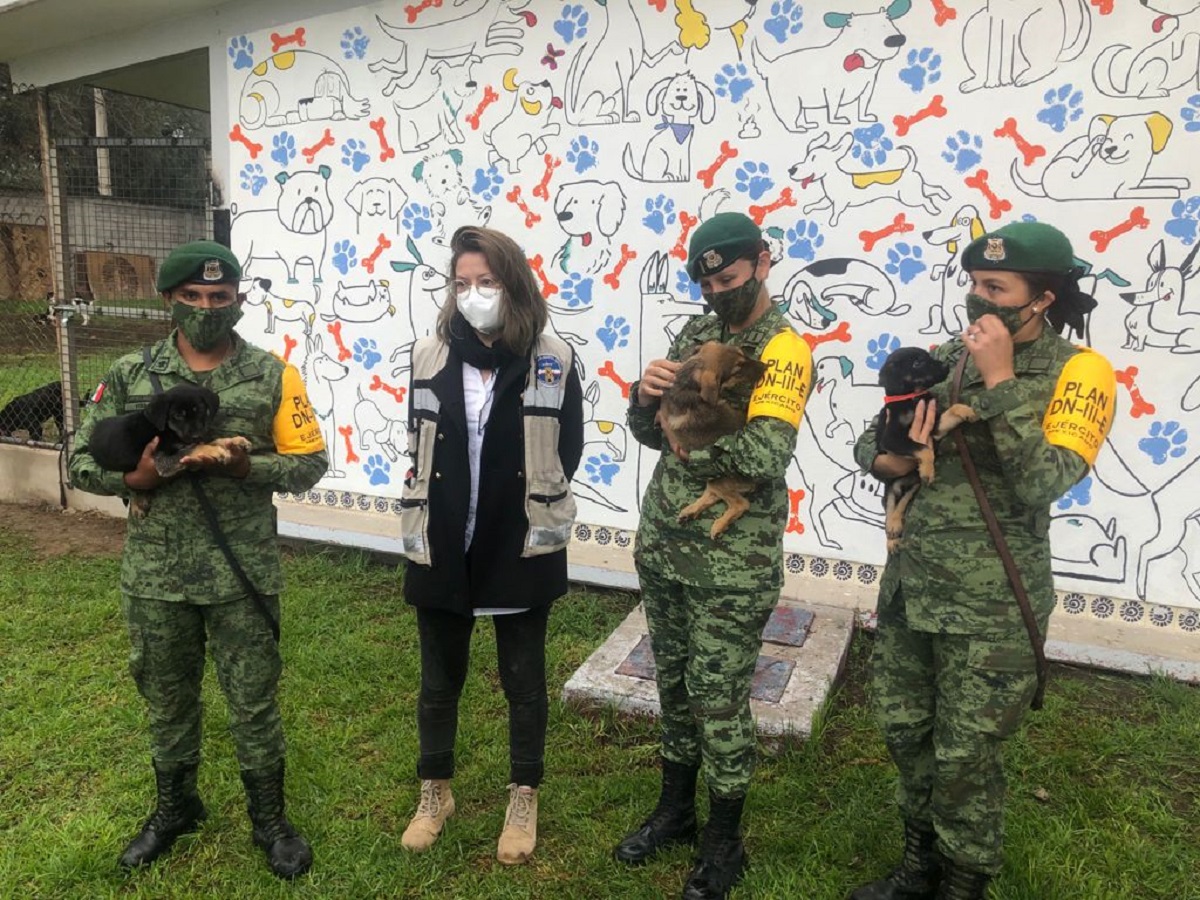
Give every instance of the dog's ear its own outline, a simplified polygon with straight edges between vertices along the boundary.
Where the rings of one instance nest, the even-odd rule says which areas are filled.
[[[602,192],[597,217],[597,225],[601,233],[606,237],[610,237],[616,233],[623,219],[625,208],[625,197],[618,182],[607,182],[602,187]]]
[[[407,202],[407,194],[395,179],[387,179],[386,184],[387,184],[389,201],[389,218],[394,218],[400,216],[405,203]]]
[[[854,365],[853,361],[849,358],[845,356],[838,357],[843,378],[850,378],[853,371]]]
[[[164,395],[155,395],[144,410],[144,415],[160,433],[166,428],[170,409],[170,403]]]
[[[1164,270],[1165,266],[1165,249],[1163,240],[1159,239],[1151,249],[1147,257],[1147,262],[1153,272],[1160,272]]]
[[[331,168],[326,165],[322,165],[318,167],[317,172],[324,180],[328,181],[331,176]]]
[[[289,173],[285,171],[282,171],[274,177],[278,184],[283,185],[288,181],[290,177]]]
[[[364,191],[364,182],[360,181],[353,186],[348,193],[345,199],[346,204],[357,214],[361,216]]]
[[[463,156],[461,151],[457,149],[451,149],[447,151],[456,167],[460,167],[463,160]]]
[[[506,70],[503,77],[502,83],[504,88],[510,92],[515,92],[518,86],[517,79],[518,70],[514,67]]]
[[[716,106],[715,101],[715,96],[712,90],[705,84],[696,79],[692,79],[697,91],[699,112],[701,122],[705,124],[711,123],[714,119]]]
[[[1163,114],[1156,112],[1151,112],[1144,121],[1151,137],[1151,147],[1154,154],[1160,153],[1165,147],[1172,132],[1173,126],[1170,120]]]
[[[415,181],[421,182],[423,178],[423,171],[425,163],[425,160],[420,160],[414,167],[412,171],[412,175]]]
[[[665,94],[668,87],[675,76],[668,76],[661,79],[652,86],[647,94],[647,113],[652,116],[657,116]]]
[[[444,68],[448,65],[448,61],[444,58],[436,61],[430,68],[430,73],[436,75]]]
[[[717,373],[709,368],[700,368],[695,375],[701,399],[707,404],[714,405],[719,401],[721,382]]]
[[[1088,134],[1089,138],[1093,140],[1106,134],[1115,116],[1107,114],[1100,114],[1093,117],[1089,124]]]

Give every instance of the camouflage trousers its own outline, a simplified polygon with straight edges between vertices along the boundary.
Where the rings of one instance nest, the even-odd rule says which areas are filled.
[[[747,793],[755,763],[756,734],[749,701],[751,682],[761,644],[761,633],[779,598],[779,589],[743,592],[697,588],[666,579],[639,567],[638,571],[655,662],[662,723],[662,755],[666,760],[687,765],[700,765],[709,790],[721,797],[739,797]]]
[[[899,770],[898,803],[904,818],[929,825],[936,831],[940,853],[962,866],[994,875],[1002,864],[1003,812],[1006,784],[1001,755],[1003,741],[1014,733],[1024,718],[1036,686],[1035,660],[1027,635],[981,636],[917,632],[907,628],[902,593],[899,589],[880,611],[873,657],[873,690],[878,719],[891,756]]]
[[[229,707],[229,723],[241,770],[268,768],[283,758],[285,749],[281,718],[275,697],[283,664],[269,625],[250,597],[218,604],[201,605],[124,596],[121,601],[131,643],[130,672],[148,706],[153,759],[162,763],[198,763],[200,758],[202,709],[201,690],[207,648],[211,650],[218,680]],[[278,597],[268,597],[267,604],[278,622]]]

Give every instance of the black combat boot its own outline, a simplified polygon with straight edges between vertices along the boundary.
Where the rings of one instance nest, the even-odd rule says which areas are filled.
[[[194,831],[206,817],[207,813],[197,793],[196,786],[198,763],[178,764],[165,764],[154,761],[157,792],[156,808],[144,824],[140,832],[126,847],[119,859],[121,867],[130,868],[148,865],[170,849],[179,836]]]
[[[294,878],[307,872],[312,865],[312,853],[309,845],[286,818],[284,811],[284,764],[282,760],[273,766],[257,770],[242,770],[241,775],[248,799],[248,811],[253,827],[253,841],[265,851],[272,873],[281,878]]]
[[[710,792],[710,814],[701,839],[699,855],[684,887],[683,900],[724,900],[730,891],[742,878],[748,863],[740,832],[740,823],[745,797],[720,798]]]
[[[615,859],[631,865],[639,865],[650,859],[661,849],[680,843],[694,841],[697,831],[695,811],[695,793],[699,766],[676,763],[662,759],[662,784],[658,804],[649,817],[638,829],[625,837],[614,850]]]
[[[906,820],[904,826],[905,841],[903,856],[898,866],[885,878],[860,887],[849,895],[849,900],[934,900],[941,876],[941,862],[935,848],[936,834],[930,826]]]
[[[950,861],[945,861],[941,884],[935,900],[986,900],[991,876],[981,872],[961,867]]]

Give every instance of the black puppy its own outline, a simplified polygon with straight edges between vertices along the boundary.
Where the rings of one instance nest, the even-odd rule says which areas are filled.
[[[876,450],[915,459],[918,465],[916,472],[894,480],[888,487],[885,504],[886,511],[885,526],[889,554],[895,549],[902,535],[904,514],[920,484],[931,484],[934,479],[934,452],[931,446],[918,444],[909,437],[909,431],[915,417],[918,402],[930,399],[929,390],[948,377],[950,369],[947,364],[936,359],[923,348],[903,347],[891,352],[880,371],[878,380],[885,391],[885,402],[876,426]],[[938,416],[934,439],[940,439],[964,421],[977,421],[977,416],[969,406],[960,403],[952,405]]]
[[[26,430],[30,440],[40,442],[43,437],[43,426],[49,420],[53,419],[57,426],[60,439],[63,431],[62,383],[57,381],[42,386],[30,392],[13,399],[0,410],[0,436],[11,436],[16,430]]]

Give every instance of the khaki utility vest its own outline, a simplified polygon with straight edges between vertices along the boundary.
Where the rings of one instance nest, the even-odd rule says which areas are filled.
[[[529,527],[524,541],[523,558],[557,552],[567,546],[577,507],[559,457],[560,415],[566,392],[566,382],[575,361],[569,345],[554,336],[542,334],[534,344],[526,386],[522,394],[525,490],[525,508]],[[412,381],[407,453],[414,460],[413,476],[406,480],[401,499],[401,553],[420,565],[431,565],[428,506],[430,479],[440,477],[433,469],[435,441],[440,438],[440,402],[429,381],[446,366],[449,346],[434,337],[417,341],[412,352]]]

